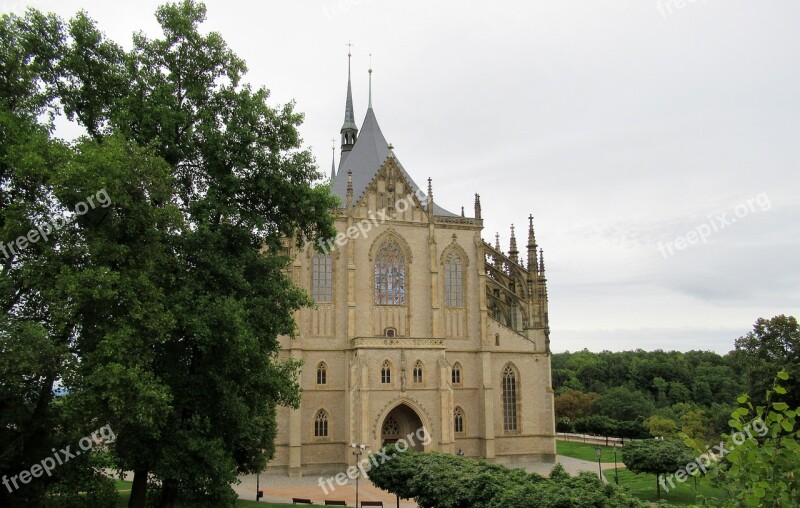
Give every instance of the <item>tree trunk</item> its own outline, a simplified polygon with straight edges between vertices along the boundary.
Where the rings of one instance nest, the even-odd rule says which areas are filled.
[[[656,474],[657,493],[657,499],[661,500],[660,499],[660,484],[659,482],[660,478],[660,474]]]
[[[147,489],[147,484],[148,470],[135,470],[131,492],[129,500],[128,508],[144,508],[146,499]]]
[[[179,486],[177,481],[173,479],[164,479],[162,486],[162,493],[161,500],[159,504],[159,508],[174,508],[179,492]]]

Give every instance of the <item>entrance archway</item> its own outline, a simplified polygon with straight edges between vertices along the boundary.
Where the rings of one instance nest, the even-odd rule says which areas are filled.
[[[397,442],[400,439],[406,438],[409,434],[413,434],[413,439],[407,439],[408,448],[415,451],[423,451],[424,447],[422,441],[416,433],[423,425],[421,419],[413,409],[405,404],[400,404],[388,413],[381,426],[381,447]]]

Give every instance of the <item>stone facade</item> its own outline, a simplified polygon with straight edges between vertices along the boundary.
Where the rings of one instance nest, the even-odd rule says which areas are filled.
[[[535,461],[554,461],[555,454],[553,396],[551,382],[546,280],[530,217],[526,261],[520,260],[513,231],[508,255],[483,240],[480,198],[476,194],[474,217],[457,216],[434,205],[430,179],[427,193],[421,192],[384,141],[371,107],[354,147],[349,131],[343,140],[353,151],[341,164],[333,186],[342,194],[342,207],[334,212],[339,235],[319,253],[309,246],[293,253],[292,279],[317,299],[316,308],[297,311],[298,335],[295,339],[282,338],[282,355],[304,361],[301,377],[302,397],[300,409],[279,408],[276,454],[268,469],[293,476],[340,472],[355,463],[350,443],[366,443],[373,451],[423,426],[431,440],[425,445],[417,443],[417,449],[457,453],[512,465]],[[359,143],[379,146],[373,169],[358,154]]]

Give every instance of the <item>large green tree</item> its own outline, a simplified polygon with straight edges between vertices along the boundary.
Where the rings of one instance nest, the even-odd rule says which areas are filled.
[[[766,401],[763,395],[771,388],[775,375],[784,369],[790,377],[785,383],[788,391],[788,395],[778,395],[775,400],[780,400],[792,407],[800,406],[800,323],[792,316],[779,315],[770,319],[760,318],[755,323],[752,331],[736,340],[737,362],[747,378],[747,389],[756,404],[765,405]]]
[[[153,40],[136,33],[130,52],[105,38],[85,13],[66,23],[30,10],[24,19],[2,18],[3,66],[0,156],[3,169],[3,233],[13,239],[53,212],[66,210],[103,188],[112,203],[75,219],[59,236],[5,263],[2,286],[7,314],[1,333],[4,360],[22,358],[15,370],[3,371],[0,416],[7,421],[24,418],[23,425],[3,422],[3,444],[29,439],[58,427],[55,419],[33,418],[58,411],[60,426],[82,420],[84,426],[111,424],[118,438],[111,448],[118,468],[135,471],[130,506],[144,506],[150,477],[157,480],[156,505],[174,506],[179,496],[192,505],[232,506],[235,496],[230,486],[239,473],[259,471],[274,452],[275,406],[298,404],[297,363],[279,358],[279,336],[294,334],[293,311],[312,302],[292,282],[286,269],[297,246],[334,234],[330,210],[337,204],[327,188],[313,184],[320,178],[309,152],[302,149],[297,130],[302,118],[290,105],[270,107],[268,90],[242,84],[246,64],[227,47],[219,34],[200,31],[206,12],[202,4],[186,1],[161,7],[156,14],[164,35]],[[87,131],[85,137],[68,146],[55,140],[41,113],[56,103]],[[10,459],[3,455],[3,468],[17,473],[28,461],[18,453]],[[54,404],[51,390],[60,378],[70,394]]]

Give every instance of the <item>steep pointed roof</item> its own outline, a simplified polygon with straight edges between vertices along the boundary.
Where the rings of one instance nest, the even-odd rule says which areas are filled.
[[[346,159],[341,163],[336,177],[333,181],[332,192],[342,198],[343,203],[346,198],[348,172],[352,171],[352,180],[354,201],[359,200],[375,175],[389,155],[388,144],[380,128],[373,109],[369,107],[358,138],[352,150]],[[425,195],[424,193],[420,194],[420,188],[402,166],[399,161],[395,158],[398,167],[417,195]],[[434,215],[455,216],[457,215],[440,207],[434,203]],[[422,199],[423,205],[427,199]]]

